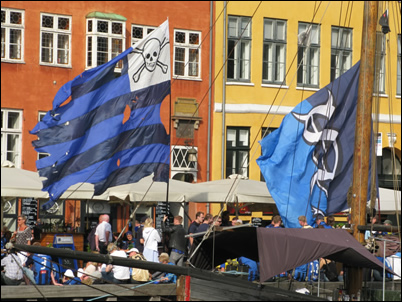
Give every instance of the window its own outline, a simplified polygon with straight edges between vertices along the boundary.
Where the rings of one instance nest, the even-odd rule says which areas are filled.
[[[147,26],[137,25],[132,25],[132,36],[131,45],[133,45],[140,40],[144,38],[145,38],[145,36],[152,32],[156,27]]]
[[[333,81],[352,67],[352,29],[336,27],[332,27],[331,42],[331,82]]]
[[[60,66],[71,66],[70,59],[71,61],[71,16],[62,16],[46,14],[41,14],[41,22],[40,26],[41,30],[41,37],[40,60],[41,64]]]
[[[188,160],[189,155],[188,151],[193,147],[191,146],[176,146],[173,148],[172,155],[172,172],[175,171],[182,171],[180,172],[187,171],[197,171],[197,162],[192,162]],[[198,149],[194,147],[196,150]]]
[[[2,164],[5,160],[7,160],[14,163],[15,167],[20,168],[21,166],[21,151],[22,129],[22,111],[15,110],[1,109],[1,119],[2,123],[1,130],[1,160]]]
[[[227,79],[235,81],[249,81],[250,79],[251,44],[251,18],[247,17],[241,17],[229,16],[228,29],[228,41],[227,58],[228,56],[227,65]]]
[[[125,22],[119,20],[123,19],[125,20],[125,18],[120,16],[118,20],[107,18],[109,14],[93,13],[87,16],[87,58],[86,63],[88,68],[96,67],[105,63],[117,56],[125,50]],[[122,62],[120,61],[116,66],[117,70],[122,68]],[[103,18],[88,18],[88,16],[100,16]]]
[[[286,56],[286,21],[280,20],[268,19],[264,19],[264,34],[263,57],[263,81],[270,83],[281,84],[284,82],[286,70],[285,58]]]
[[[191,78],[200,78],[200,65],[201,51],[200,47],[201,39],[201,34],[200,32],[181,30],[174,30],[174,76],[184,77]]]
[[[249,152],[250,148],[250,141],[249,137],[250,129],[248,128],[235,128],[227,127],[226,150],[226,177],[227,177],[233,174],[239,174],[248,177]]]
[[[396,92],[397,96],[401,96],[401,36],[399,33],[397,43],[398,43],[397,66],[397,85]]]
[[[379,187],[394,189],[396,180],[398,184],[397,187],[400,188],[401,186],[401,161],[396,155],[394,159],[391,149],[385,147],[382,151],[382,156],[377,156],[377,171],[378,175]]]
[[[2,8],[1,11],[1,60],[4,61],[19,62],[23,62],[24,56],[23,57],[24,25],[24,11],[12,9]]]
[[[319,87],[319,60],[320,40],[319,25],[315,24],[299,23],[298,36],[298,63],[297,80],[297,84],[301,86],[314,87]]]
[[[376,55],[376,66],[378,66],[377,64],[377,60],[379,60],[379,72],[378,76],[375,77],[374,84],[374,93],[386,94],[385,93],[385,71],[386,49],[386,40],[384,36],[381,32],[377,32],[377,37],[376,42],[377,40]]]

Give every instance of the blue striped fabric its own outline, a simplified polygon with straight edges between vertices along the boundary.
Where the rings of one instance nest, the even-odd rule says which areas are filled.
[[[39,138],[32,142],[36,151],[49,153],[51,155],[37,161],[37,167],[40,175],[47,178],[43,183],[43,190],[49,192],[50,200],[43,206],[44,210],[49,209],[54,203],[71,185],[82,182],[95,184],[95,195],[101,195],[108,187],[135,182],[153,173],[155,181],[168,181],[169,169],[170,139],[160,119],[160,107],[163,100],[170,92],[170,69],[169,26],[167,21],[145,38],[105,64],[84,72],[63,86],[56,95],[53,102],[53,107],[31,132]],[[119,77],[115,75],[115,64],[122,60],[124,66]],[[124,117],[128,111],[131,115],[127,121]]]

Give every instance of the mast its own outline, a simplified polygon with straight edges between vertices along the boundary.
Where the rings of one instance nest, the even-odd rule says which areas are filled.
[[[377,1],[366,1],[364,5],[364,12],[362,34],[362,38],[359,81],[357,101],[356,126],[355,131],[354,161],[352,187],[351,194],[351,214],[353,230],[353,235],[360,243],[364,243],[364,234],[358,230],[358,225],[366,225],[366,209],[370,156],[371,127],[372,119],[372,103],[375,63],[376,29],[377,25],[378,7]],[[349,277],[347,281],[347,287],[350,295],[356,295],[361,288],[363,279],[362,268],[351,268],[349,271]]]

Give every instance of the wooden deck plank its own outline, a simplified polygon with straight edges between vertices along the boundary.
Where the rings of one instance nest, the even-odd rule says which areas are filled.
[[[111,293],[116,296],[138,296],[136,297],[145,296],[176,296],[176,284],[151,284],[140,287],[136,289],[129,289],[137,285],[135,284],[114,285],[112,284],[97,284],[90,287],[85,285],[58,286],[50,285],[44,285],[38,286],[39,289],[46,298],[76,298],[80,297],[85,298],[101,296]],[[34,286],[21,285],[19,286],[1,286],[1,299],[8,299],[6,300],[14,299],[18,300],[25,299],[43,299],[42,295],[37,290]]]

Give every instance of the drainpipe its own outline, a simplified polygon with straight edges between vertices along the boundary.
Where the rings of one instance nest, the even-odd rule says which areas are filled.
[[[223,69],[222,97],[222,152],[221,157],[222,155],[221,168],[221,179],[224,179],[225,173],[225,165],[224,161],[225,157],[225,144],[226,140],[225,133],[225,114],[226,92],[226,68]],[[224,9],[223,40],[223,61],[225,68],[226,62],[226,17],[227,13],[226,9],[227,1],[224,1]]]
[[[211,130],[211,112],[212,90],[212,65],[213,43],[213,32],[212,28],[213,24],[213,1],[210,1],[210,40],[209,61],[209,83],[208,104],[208,132],[207,137],[208,135],[207,144],[207,171],[206,180],[210,182],[210,162]],[[207,213],[211,212],[210,211],[210,203],[207,203]]]

